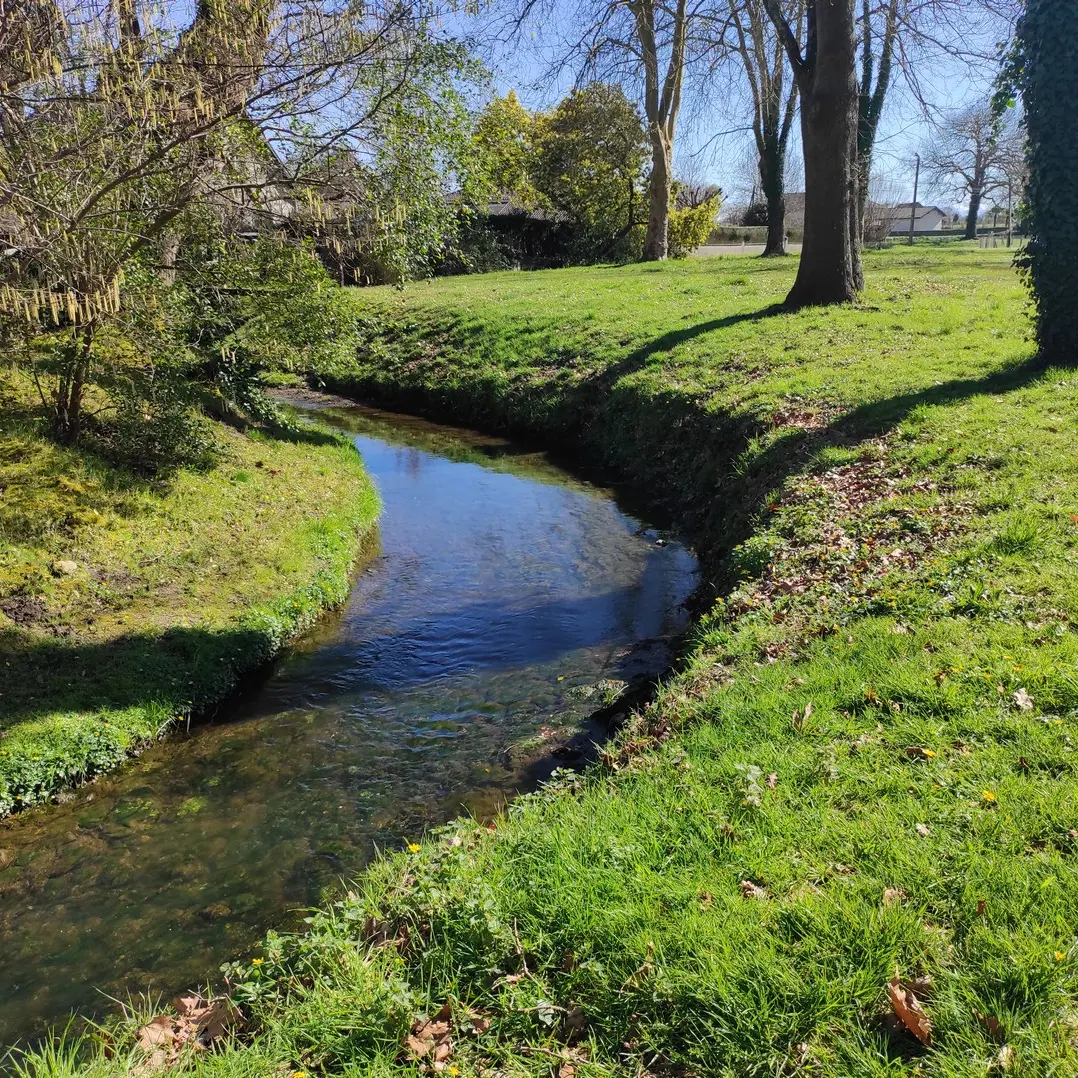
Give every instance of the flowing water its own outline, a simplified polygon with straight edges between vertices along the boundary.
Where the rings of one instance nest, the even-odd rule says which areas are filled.
[[[463,811],[490,814],[509,794],[535,784],[558,762],[548,751],[574,733],[598,736],[595,683],[658,673],[669,661],[668,642],[685,624],[683,604],[697,581],[693,556],[618,507],[610,491],[582,482],[541,455],[509,442],[361,407],[332,407],[320,416],[352,434],[385,505],[346,606],[300,640],[259,686],[213,721],[156,746],[125,768],[81,790],[68,803],[33,811],[0,825],[0,1044],[32,1036],[71,1013],[100,1014],[134,993],[172,993],[213,978],[221,962],[247,953],[269,926],[295,927],[301,911],[362,868],[379,848],[395,847]]]

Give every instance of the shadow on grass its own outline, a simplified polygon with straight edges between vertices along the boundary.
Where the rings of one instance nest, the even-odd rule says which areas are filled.
[[[698,504],[696,524],[708,539],[710,563],[719,565],[731,548],[749,537],[766,498],[789,479],[806,471],[815,455],[827,447],[851,448],[894,431],[914,410],[922,406],[948,406],[982,395],[998,396],[1020,390],[1038,379],[1046,369],[1042,361],[1033,358],[976,378],[957,379],[898,394],[855,407],[818,429],[790,428],[737,470],[731,462],[749,446],[751,438],[766,433],[769,428],[758,422],[741,434],[714,480],[715,497],[711,505]],[[729,426],[731,418],[715,420],[716,427]]]
[[[194,704],[207,708],[233,690],[238,676],[265,665],[270,657],[265,635],[254,630],[218,630],[184,627],[157,633],[129,633],[105,642],[82,643],[9,629],[0,633],[0,698],[3,702],[1,729],[8,730],[26,720],[64,712],[95,713],[157,704],[177,713]]]

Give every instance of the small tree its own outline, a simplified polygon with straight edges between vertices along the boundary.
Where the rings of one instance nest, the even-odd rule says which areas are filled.
[[[715,226],[721,203],[721,193],[717,192],[702,201],[680,205],[679,191],[675,190],[675,198],[669,214],[669,256],[678,259],[686,257],[705,243]]]
[[[785,179],[788,141],[796,111],[798,83],[790,74],[783,44],[762,0],[738,0],[731,8],[732,40],[748,82],[753,109],[752,126],[756,149],[756,167],[763,199],[752,220],[744,223],[766,225],[768,229],[763,255],[767,257],[786,254],[785,203]],[[804,0],[787,0],[782,6],[783,16],[799,35],[804,16]]]
[[[326,155],[348,146],[377,162],[394,141],[398,117],[415,109],[427,113],[427,131],[440,131],[439,112],[454,108],[453,80],[466,66],[460,46],[431,37],[429,14],[402,0],[380,0],[362,9],[325,0],[248,0],[148,3],[126,0],[63,9],[51,0],[37,0],[6,7],[0,18],[0,206],[13,256],[5,260],[0,283],[0,313],[25,325],[29,337],[48,326],[56,344],[48,364],[33,364],[58,437],[72,442],[83,430],[85,396],[99,353],[94,344],[103,325],[121,309],[125,268],[149,251],[162,253],[166,281],[172,274],[177,234],[193,206],[204,205],[219,211],[243,199],[249,207],[270,186],[310,205],[317,201]],[[389,205],[384,220],[400,217],[399,206]]]
[[[537,188],[575,228],[574,246],[579,260],[626,259],[638,256],[646,215],[641,197],[648,146],[646,133],[639,113],[619,87],[594,82],[583,89],[573,91],[548,115],[540,118],[537,135],[538,153]]]
[[[511,90],[503,98],[495,97],[479,115],[475,127],[474,140],[478,158],[477,164],[488,193],[508,196],[523,208],[534,208],[546,202],[534,184],[538,169],[537,118],[520,103],[515,91]]]

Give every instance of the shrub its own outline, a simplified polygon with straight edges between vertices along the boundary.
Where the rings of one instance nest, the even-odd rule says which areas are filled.
[[[695,207],[688,208],[672,208],[670,212],[668,231],[668,244],[670,258],[683,258],[704,244],[714,227],[719,208],[719,197],[715,196]]]

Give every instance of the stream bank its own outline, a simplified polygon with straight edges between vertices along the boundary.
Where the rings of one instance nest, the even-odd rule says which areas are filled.
[[[245,676],[262,668],[288,641],[348,595],[352,566],[379,510],[377,496],[352,445],[326,432],[240,432],[222,423],[212,423],[219,459],[215,466],[148,480],[77,448],[58,446],[10,407],[0,428],[0,535],[0,817],[54,797],[115,767],[189,717],[211,711]]]
[[[580,764],[608,734],[610,720],[671,664],[672,642],[688,623],[683,604],[697,582],[695,559],[679,542],[621,511],[608,490],[579,479],[534,449],[501,439],[323,398],[306,398],[318,421],[353,442],[381,495],[383,516],[367,536],[346,604],[305,633],[256,687],[222,707],[212,722],[182,733],[57,805],[0,825],[0,1026],[3,1040],[34,1034],[72,1008],[87,1016],[99,1012],[100,991],[120,1000],[141,992],[171,994],[215,978],[218,965],[256,946],[268,930],[298,928],[297,910],[322,902],[382,849],[400,847],[462,812],[488,820],[518,791],[532,789],[557,768]]]

